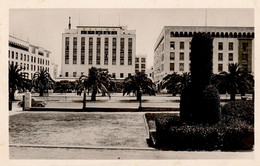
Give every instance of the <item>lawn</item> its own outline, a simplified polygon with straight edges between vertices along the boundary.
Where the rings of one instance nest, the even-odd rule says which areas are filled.
[[[51,145],[64,145],[87,146],[111,146],[134,147],[147,147],[146,140],[146,133],[142,114],[138,113],[70,113],[66,113],[23,113],[10,116],[9,121],[9,134],[10,144],[28,144]]]

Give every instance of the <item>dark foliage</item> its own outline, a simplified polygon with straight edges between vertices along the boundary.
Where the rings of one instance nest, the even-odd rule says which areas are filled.
[[[203,89],[206,86],[210,84],[211,76],[213,72],[212,66],[213,64],[212,60],[213,58],[213,38],[205,33],[198,33],[193,36],[191,43],[191,81],[194,87]]]
[[[250,125],[243,120],[235,116],[223,115],[223,118],[217,123],[213,125],[203,124],[188,124],[182,121],[182,120],[178,115],[174,114],[160,114],[155,116],[156,130],[156,147],[160,149],[171,150],[205,150],[209,151],[216,150],[230,151],[239,150],[252,150],[254,143],[254,129],[253,125]]]
[[[247,122],[248,124],[253,125],[254,125],[254,101],[234,101],[227,104],[222,107],[222,114],[228,115],[233,117],[238,118]]]
[[[219,94],[216,88],[215,87],[210,85],[201,91],[198,91],[198,90],[191,87],[192,86],[187,86],[183,91],[182,96],[181,94],[180,109],[180,115],[182,119],[188,123],[207,123],[212,124],[217,123],[220,119],[221,115],[220,110],[220,99]]]

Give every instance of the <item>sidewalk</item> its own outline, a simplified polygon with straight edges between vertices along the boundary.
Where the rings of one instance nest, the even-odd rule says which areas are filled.
[[[198,151],[194,152],[182,151],[172,151],[150,150],[132,150],[118,149],[110,150],[102,148],[92,148],[94,149],[86,148],[56,148],[22,147],[10,147],[10,159],[104,159],[115,160],[122,159],[120,160],[131,159],[179,159],[177,160],[184,159],[189,159],[187,160],[198,159],[206,160],[209,159],[226,159],[249,160],[254,159],[254,152],[221,152],[217,151],[211,152]]]

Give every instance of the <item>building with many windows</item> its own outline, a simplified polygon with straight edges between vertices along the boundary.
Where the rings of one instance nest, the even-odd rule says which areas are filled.
[[[146,61],[147,55],[136,55],[135,62],[135,72],[139,71],[140,72],[146,73]]]
[[[33,45],[28,42],[25,41],[9,35],[9,47],[8,54],[9,64],[19,65],[19,66],[23,68],[22,72],[24,73],[25,77],[30,79],[32,78],[34,73],[41,70],[41,69],[45,69],[49,72],[50,61],[49,59],[51,52],[41,47]]]
[[[77,29],[70,29],[70,23],[69,28],[65,29],[65,33],[62,34],[62,48],[61,79],[78,79],[82,75],[88,75],[89,70],[92,66],[94,67],[101,68],[108,71],[111,76],[116,79],[123,79],[133,73],[134,75],[135,69],[134,63],[136,51],[136,37],[135,30],[127,30],[127,27],[123,26],[77,26]]]
[[[200,32],[205,32],[209,34],[214,38],[213,43],[213,72],[218,73],[224,71],[228,71],[228,63],[239,63],[242,67],[242,69],[254,73],[254,27],[208,27],[186,26],[165,26],[159,36],[155,44],[154,51],[154,73],[155,79],[153,80],[157,83],[162,80],[165,75],[175,72],[179,73],[186,72],[190,72],[190,46],[193,34]]]

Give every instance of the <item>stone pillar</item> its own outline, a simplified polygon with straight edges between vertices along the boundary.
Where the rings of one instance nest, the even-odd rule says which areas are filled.
[[[31,93],[29,92],[25,92],[25,96],[24,107],[25,112],[26,111],[30,110],[31,106]]]

